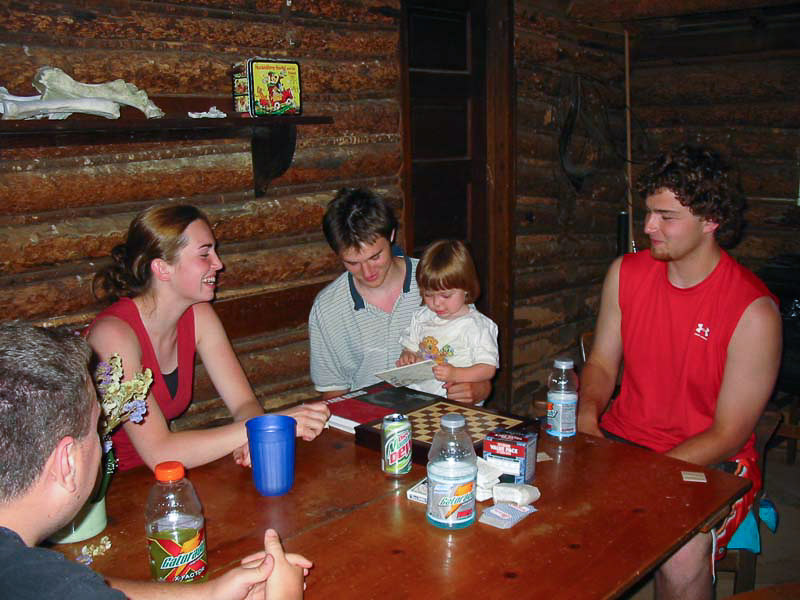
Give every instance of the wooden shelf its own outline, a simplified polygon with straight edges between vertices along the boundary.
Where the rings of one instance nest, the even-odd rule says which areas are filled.
[[[129,107],[122,107],[120,119],[106,119],[102,117],[75,114],[64,120],[0,120],[0,148],[43,147],[78,145],[107,144],[194,139],[250,138],[254,178],[255,196],[262,196],[271,180],[283,174],[290,166],[294,153],[296,141],[296,129],[297,125],[327,124],[334,123],[331,116],[280,116],[255,118],[237,115],[217,119],[207,118],[192,119],[185,113],[206,110],[215,103],[211,101],[202,102],[195,98],[191,103],[178,102],[174,99],[153,98],[154,102],[163,109],[174,109],[176,104],[184,104],[185,112],[169,110],[164,118],[146,119],[142,113]],[[216,102],[226,114],[231,115],[230,100]]]

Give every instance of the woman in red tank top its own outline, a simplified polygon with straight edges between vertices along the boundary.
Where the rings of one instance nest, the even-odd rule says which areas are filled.
[[[153,371],[154,382],[147,400],[148,410],[143,422],[138,424],[126,422],[113,439],[122,470],[144,463],[152,469],[163,460],[178,460],[188,467],[204,464],[232,452],[237,464],[250,465],[244,420],[263,413],[219,319],[210,303],[214,297],[218,274],[223,265],[216,253],[216,242],[208,218],[196,207],[185,205],[166,205],[147,208],[131,222],[125,242],[112,250],[112,264],[97,273],[93,284],[96,295],[115,302],[95,318],[88,331],[87,339],[101,361],[107,361],[114,352],[120,355],[126,379],[146,367]],[[233,417],[233,423],[211,429],[171,432],[168,421],[179,416],[191,402],[195,352],[199,355],[213,384]],[[285,412],[296,419],[298,435],[308,440],[319,434],[329,414],[324,403],[302,405]]]

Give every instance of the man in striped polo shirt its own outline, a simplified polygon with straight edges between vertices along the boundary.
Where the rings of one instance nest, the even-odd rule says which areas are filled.
[[[314,302],[309,317],[309,332],[311,351],[311,377],[317,390],[326,399],[379,382],[373,374],[393,367],[402,350],[398,340],[422,302],[414,275],[418,260],[404,255],[396,244],[397,221],[391,208],[376,194],[368,189],[341,189],[328,206],[323,219],[323,232],[332,249],[342,261],[346,271],[319,293]],[[449,399],[470,404],[484,400],[492,389],[489,381],[446,385]]]

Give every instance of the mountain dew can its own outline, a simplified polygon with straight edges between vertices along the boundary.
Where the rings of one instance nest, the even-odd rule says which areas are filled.
[[[384,416],[382,423],[381,433],[382,453],[381,465],[384,473],[392,477],[401,477],[410,472],[412,464],[411,458],[412,448],[412,431],[411,424],[407,416],[399,413]]]

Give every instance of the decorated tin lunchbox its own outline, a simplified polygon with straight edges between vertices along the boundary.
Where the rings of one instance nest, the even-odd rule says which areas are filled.
[[[260,58],[251,58],[234,66],[233,73],[233,92],[234,108],[236,112],[249,114],[254,117],[274,115],[301,115],[300,67],[297,62],[272,60]]]

